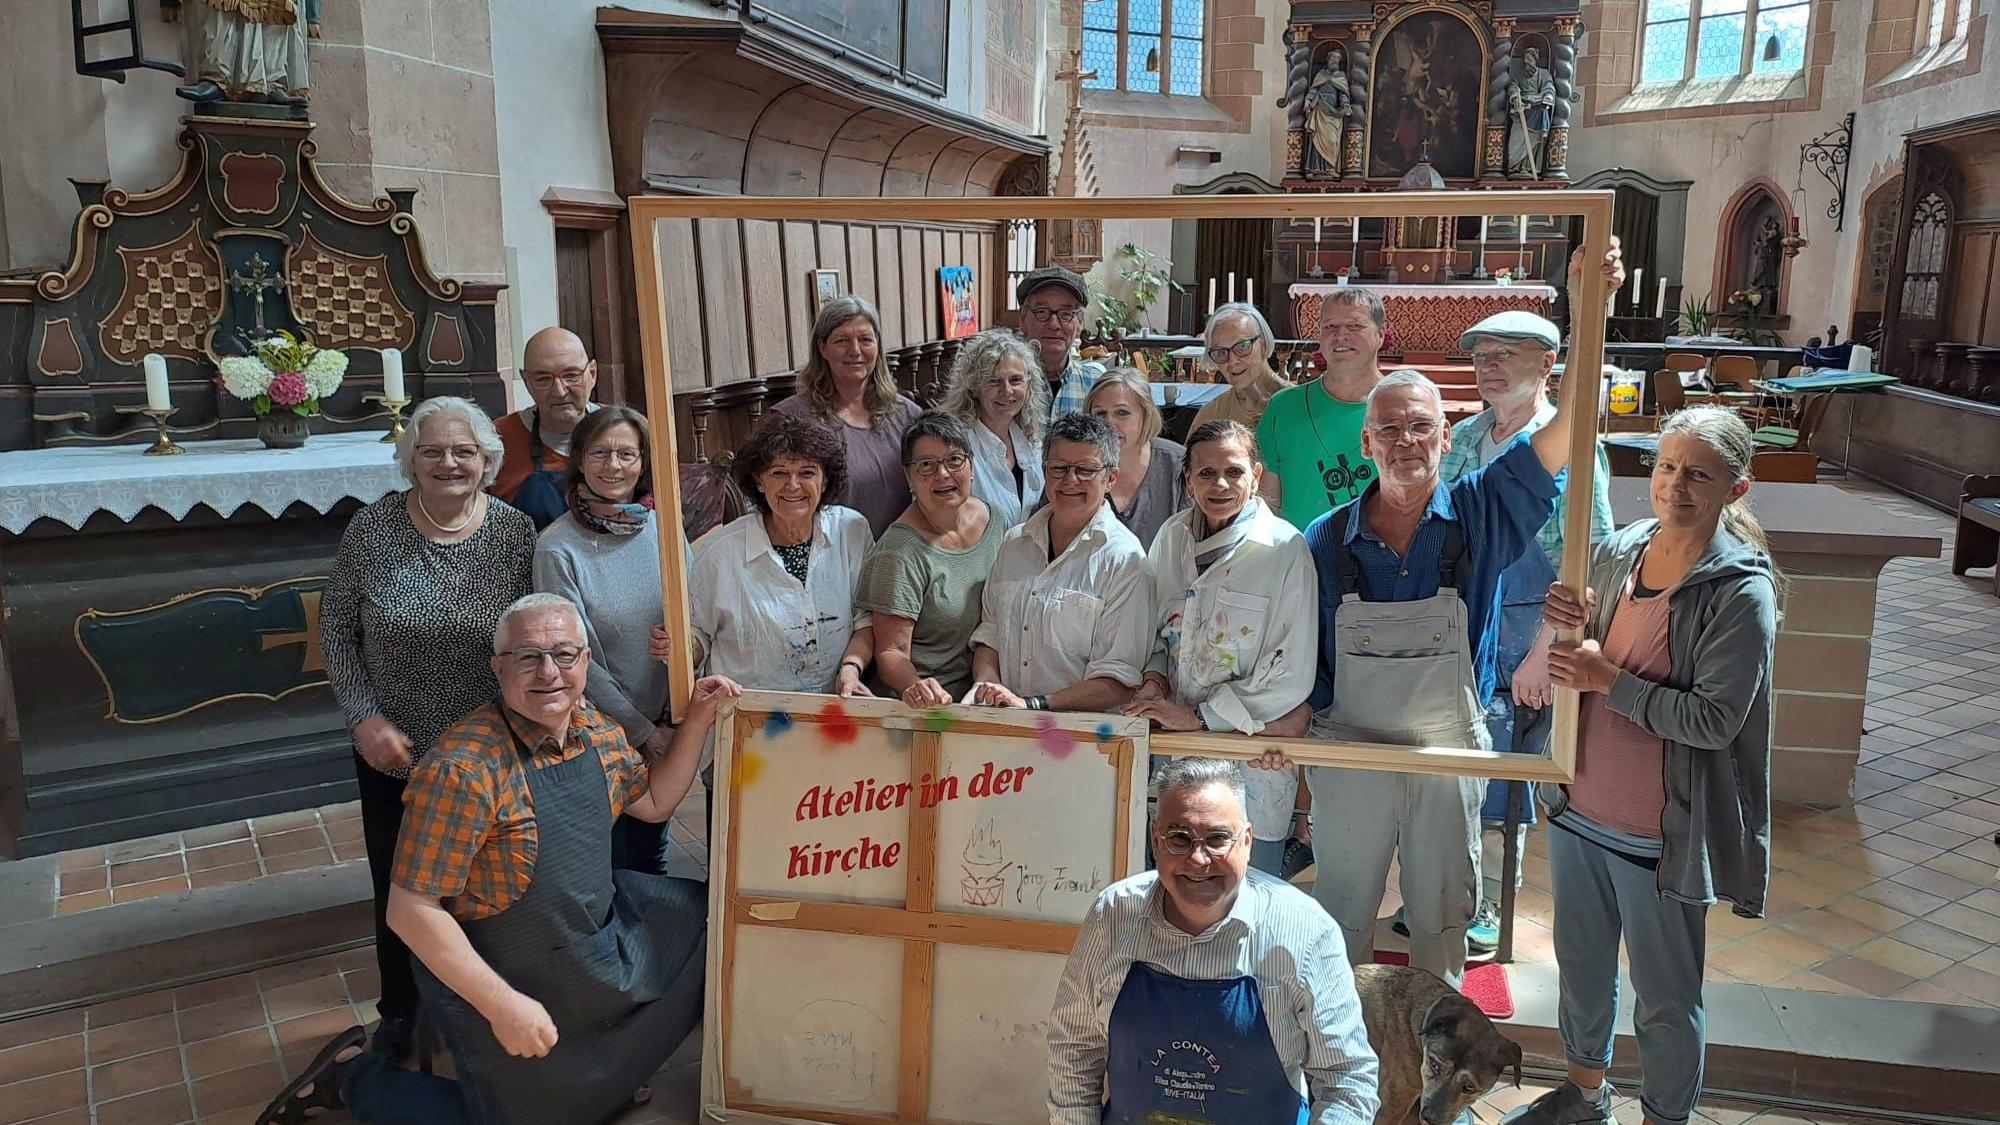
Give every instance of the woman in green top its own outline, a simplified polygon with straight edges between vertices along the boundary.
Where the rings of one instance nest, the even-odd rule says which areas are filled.
[[[931,410],[918,417],[903,435],[902,461],[914,500],[871,549],[858,579],[854,605],[874,614],[877,672],[881,685],[913,707],[946,705],[962,697],[972,686],[971,634],[979,623],[983,587],[1008,529],[972,491],[971,436],[963,421],[951,414]]]

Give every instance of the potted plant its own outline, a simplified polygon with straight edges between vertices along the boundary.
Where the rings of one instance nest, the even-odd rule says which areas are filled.
[[[283,329],[274,335],[256,343],[251,355],[226,357],[220,361],[218,383],[228,394],[248,402],[259,421],[258,436],[268,448],[296,448],[305,444],[311,418],[321,413],[321,400],[338,390],[349,362],[342,352],[319,348]]]
[[[1123,336],[1148,333],[1147,312],[1165,290],[1184,291],[1184,287],[1170,277],[1170,261],[1131,243],[1126,243],[1092,269],[1088,279],[1093,296],[1090,309],[1086,313],[1094,333],[1101,338],[1119,341],[1120,360],[1127,358],[1122,342]]]
[[[1350,284],[1351,271],[1351,267],[1343,266],[1336,271],[1336,284],[1344,286]]]
[[[1682,329],[1685,334],[1698,337],[1708,335],[1714,316],[1707,293],[1698,298],[1689,295],[1685,300],[1679,315]]]
[[[1745,343],[1754,346],[1776,346],[1780,341],[1777,334],[1761,328],[1762,306],[1766,298],[1762,291],[1753,287],[1733,292],[1730,296],[1726,309],[1737,321],[1738,331]]]
[[[1492,279],[1495,284],[1503,286],[1510,286],[1514,277],[1512,267],[1501,267],[1492,271]]]

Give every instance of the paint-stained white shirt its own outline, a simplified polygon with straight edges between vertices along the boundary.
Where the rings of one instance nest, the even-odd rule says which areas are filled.
[[[1043,492],[1044,483],[1040,448],[1028,439],[1018,424],[1010,426],[1005,441],[976,420],[968,425],[971,436],[974,495],[985,501],[1006,527],[1011,528],[1022,523]],[[1010,445],[1022,472],[1020,486],[1016,486],[1014,472],[1007,464],[1006,455]]]
[[[796,692],[827,692],[852,632],[872,625],[870,614],[854,610],[852,591],[872,539],[867,519],[853,509],[829,504],[818,511],[805,584],[787,572],[771,545],[761,512],[753,511],[702,538],[695,546],[695,562],[688,582],[692,630],[706,651],[704,674],[727,676],[748,689]]]
[[[1091,678],[1107,678],[1133,688],[1141,682],[1153,635],[1152,587],[1143,547],[1118,519],[1107,498],[1095,515],[1052,562],[1049,557],[1051,508],[1045,507],[1008,532],[982,594],[982,622],[973,633],[972,644],[991,647],[998,653],[1000,682],[1022,697],[1050,694]]]
[[[1125,879],[1102,891],[1083,923],[1058,988],[1049,1037],[1050,1125],[1100,1125],[1111,1013],[1132,963],[1143,962],[1187,980],[1224,980],[1250,976],[1257,980],[1272,1042],[1294,1088],[1309,1100],[1311,1125],[1371,1125],[1378,1108],[1377,1059],[1369,1044],[1342,934],[1313,899],[1278,878],[1250,868],[1227,918],[1197,936],[1187,934],[1165,920],[1156,870]]]

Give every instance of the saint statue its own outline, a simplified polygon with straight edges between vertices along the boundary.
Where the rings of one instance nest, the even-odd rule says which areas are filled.
[[[1523,179],[1540,179],[1543,160],[1543,149],[1551,122],[1556,93],[1550,72],[1538,65],[1539,51],[1531,46],[1523,52],[1523,76],[1511,84],[1508,93],[1510,118],[1505,167],[1510,178]]]
[[[184,58],[192,83],[176,89],[179,96],[198,103],[219,101],[262,102],[279,105],[303,105],[308,100],[307,39],[317,37],[319,0],[160,0],[164,16],[182,22]]]
[[[1774,310],[1779,286],[1784,233],[1777,217],[1767,214],[1757,233],[1752,249],[1752,273],[1749,286],[1762,294],[1764,307],[1768,310]]]
[[[1339,175],[1341,171],[1342,138],[1351,103],[1348,79],[1341,50],[1335,46],[1328,53],[1322,66],[1312,80],[1304,99],[1306,127],[1309,143],[1304,154],[1304,171]]]

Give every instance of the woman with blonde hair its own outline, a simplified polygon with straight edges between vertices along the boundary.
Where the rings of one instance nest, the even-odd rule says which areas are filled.
[[[986,503],[1005,529],[1023,522],[1042,496],[1044,482],[1040,462],[1040,442],[1049,414],[1049,393],[1046,380],[1040,377],[1036,349],[1012,331],[997,329],[974,335],[961,345],[950,372],[946,391],[938,408],[963,420],[970,432],[974,495]]]
[[[1635,1031],[1642,1069],[1641,1106],[1648,1123],[1687,1123],[1701,1088],[1705,1045],[1703,998],[1706,908],[1724,899],[1740,917],[1762,916],[1769,879],[1772,660],[1782,578],[1772,562],[1763,530],[1742,501],[1751,486],[1752,437],[1740,418],[1723,408],[1698,407],[1675,413],[1665,422],[1649,489],[1653,518],[1637,521],[1596,544],[1584,595],[1555,584],[1544,611],[1555,628],[1584,628],[1587,640],[1554,643],[1549,661],[1555,683],[1581,691],[1576,778],[1566,786],[1538,790],[1550,812],[1549,852],[1554,902],[1554,940],[1560,976],[1559,1020],[1569,1080],[1526,1109],[1523,1125],[1611,1121],[1611,1094],[1604,1075],[1611,1062],[1621,939],[1625,944],[1636,1002]]]
[[[1144,546],[1149,548],[1156,533],[1169,517],[1188,506],[1189,501],[1181,473],[1185,450],[1179,443],[1159,437],[1164,423],[1145,375],[1134,367],[1117,367],[1100,376],[1084,400],[1084,412],[1105,419],[1119,436],[1120,454],[1116,477],[1107,498],[1118,517]]]
[[[915,402],[898,391],[888,367],[880,333],[881,316],[872,303],[851,293],[824,303],[815,320],[808,363],[798,372],[796,392],[773,407],[774,412],[815,421],[840,433],[846,455],[847,483],[830,501],[859,511],[868,521],[872,536],[878,536],[906,510],[911,498],[901,460],[902,435],[921,410]]]
[[[1199,360],[1203,370],[1220,373],[1231,389],[1202,406],[1195,417],[1190,432],[1212,421],[1233,420],[1255,430],[1274,394],[1291,385],[1272,368],[1271,361],[1275,348],[1275,335],[1264,315],[1253,305],[1245,302],[1232,302],[1218,307],[1210,316],[1203,332],[1203,354]]]

